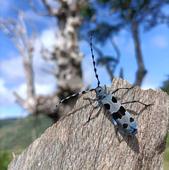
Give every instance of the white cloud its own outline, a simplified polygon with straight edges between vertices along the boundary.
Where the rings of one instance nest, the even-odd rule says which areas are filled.
[[[37,96],[38,95],[46,95],[50,94],[55,91],[55,85],[51,83],[52,84],[43,84],[35,83],[35,88]],[[14,89],[14,91],[15,91],[21,96],[24,98],[26,98],[26,85],[27,84],[23,83],[21,85]]]
[[[41,55],[41,48],[42,46],[50,52],[48,53],[52,52],[53,49],[56,41],[55,36],[55,32],[54,28],[50,28],[48,29],[43,31],[40,36],[36,39],[35,46],[34,61],[33,59],[35,74],[35,82],[41,84],[56,84],[56,80],[54,76],[52,74],[46,73],[52,71],[53,69],[57,69],[55,67],[55,63],[52,63],[54,62],[44,60],[42,56]]]
[[[35,84],[36,92],[38,94],[45,95],[50,94],[55,91],[55,85],[51,83],[52,84]]]
[[[35,49],[33,61],[34,74],[35,78],[35,88],[36,94],[46,95],[50,93],[54,92],[54,91],[56,87],[56,80],[54,76],[44,71],[50,71],[54,67],[54,63],[50,62],[47,61],[43,59],[40,52],[41,48],[41,44],[42,45],[50,51],[53,49],[55,40],[55,32],[53,28],[49,28],[49,29],[43,31],[41,35],[36,39],[35,44]],[[26,85],[25,83],[21,83],[15,90],[16,91],[22,96],[26,97]]]
[[[6,118],[8,117],[25,116],[26,114],[23,109],[20,108],[18,104],[15,103],[15,99],[13,95],[12,90],[7,87],[5,83],[5,80],[1,78],[0,79],[0,119]]]
[[[163,49],[163,48],[167,48],[169,44],[169,43],[166,37],[162,35],[158,35],[154,37],[153,37],[151,41],[152,44],[156,47]]]
[[[50,51],[52,51],[54,46],[56,42],[56,38],[55,29],[53,28],[49,28],[51,29],[44,30],[41,35],[40,37],[40,41],[41,40],[43,45]]]
[[[8,105],[14,102],[14,96],[12,95],[12,91],[5,86],[5,80],[1,78],[0,81],[0,105]]]
[[[52,67],[54,67],[54,64],[50,62],[48,62],[43,59],[42,58],[40,51],[41,47],[41,43],[39,42],[43,42],[44,47],[48,49],[50,51],[52,51],[55,40],[54,37],[55,37],[54,34],[55,34],[54,29],[50,28],[51,29],[44,30],[40,36],[36,39],[34,47],[35,47],[35,51],[33,61],[34,64],[33,67],[35,74],[36,81],[39,83],[43,83],[47,82],[48,83],[50,82],[55,83],[55,81],[54,76],[51,75],[46,73],[46,75],[44,70],[51,70]],[[23,81],[25,79],[23,65],[22,61],[22,57],[16,54],[10,58],[6,59],[3,59],[0,63],[0,71],[4,77],[5,80],[12,83]]]
[[[0,64],[0,71],[3,75],[4,73],[5,79],[7,79],[11,81],[16,81],[20,79],[23,79],[24,77],[24,75],[22,63],[22,59],[19,55],[18,57],[10,57],[12,58],[2,60]]]

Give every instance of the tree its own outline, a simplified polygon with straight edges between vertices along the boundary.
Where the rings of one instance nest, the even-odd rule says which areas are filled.
[[[56,19],[57,23],[56,27],[57,33],[55,40],[56,40],[56,44],[52,53],[46,55],[44,48],[42,51],[42,56],[47,60],[51,60],[54,62],[57,69],[53,71],[54,75],[57,80],[57,92],[52,96],[38,96],[35,94],[34,83],[34,77],[32,61],[33,53],[34,50],[33,45],[35,40],[28,36],[27,28],[22,16],[19,13],[19,21],[14,21],[17,19],[9,19],[6,23],[5,19],[1,21],[1,25],[8,35],[13,41],[19,51],[20,54],[23,58],[23,63],[25,72],[25,76],[27,89],[27,97],[25,100],[15,92],[16,98],[20,105],[24,108],[30,113],[37,115],[41,113],[46,114],[56,120],[58,119],[58,115],[63,111],[62,108],[60,108],[54,111],[55,106],[58,101],[78,91],[83,87],[81,62],[84,55],[79,51],[78,32],[79,28],[82,22],[82,19],[80,13],[81,7],[85,6],[87,1],[82,0],[78,1],[68,1],[60,0],[56,2],[59,4],[56,8],[47,0],[41,0],[42,4],[45,8],[45,13],[47,10],[48,15],[44,17],[53,17]],[[73,100],[70,104],[64,103],[64,111],[69,110],[71,104],[73,104]],[[32,9],[36,10],[33,3],[31,4]]]
[[[33,60],[35,48],[34,47],[35,42],[36,38],[36,32],[33,31],[33,29],[32,29],[32,33],[30,36],[28,33],[28,29],[26,25],[24,14],[24,12],[18,11],[18,17],[15,19],[9,18],[11,19],[2,19],[0,20],[0,24],[1,28],[12,41],[19,53],[22,58],[24,72],[26,84],[26,97],[25,99],[16,92],[14,92],[16,99],[20,106],[27,110],[30,114],[32,114],[36,116],[39,114],[45,114],[47,115],[56,121],[57,120],[58,120],[59,115],[54,113],[54,107],[52,107],[58,100],[57,96],[55,95],[51,96],[47,96],[37,95],[35,89],[34,75]]]
[[[105,7],[106,5],[106,9],[110,11],[110,19],[109,23],[105,23],[105,21],[99,22],[101,21],[96,21],[95,28],[92,30],[96,33],[97,39],[97,40],[102,42],[107,40],[107,39],[111,38],[112,34],[121,30],[125,28],[129,28],[130,31],[133,39],[135,51],[136,58],[138,69],[136,73],[135,80],[134,84],[137,85],[141,86],[142,83],[144,78],[147,73],[147,69],[145,67],[144,62],[141,45],[140,30],[142,28],[143,28],[147,31],[154,27],[155,26],[162,23],[168,23],[169,16],[167,15],[163,9],[164,5],[169,5],[169,2],[166,0],[159,0],[155,1],[151,0],[143,0],[139,1],[131,0],[122,0],[118,1],[114,0],[97,0],[98,4]],[[97,8],[98,12],[101,8]]]
[[[167,80],[166,78],[165,82],[164,80],[161,88],[161,89],[168,93],[169,95],[169,75]]]

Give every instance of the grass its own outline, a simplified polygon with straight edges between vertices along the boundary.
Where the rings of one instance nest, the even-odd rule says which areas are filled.
[[[0,151],[0,170],[6,170],[8,165],[12,158],[11,155],[11,153],[6,151]]]

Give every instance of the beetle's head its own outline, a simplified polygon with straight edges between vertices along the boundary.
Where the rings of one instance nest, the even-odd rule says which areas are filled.
[[[100,86],[98,86],[95,90],[96,93],[96,97],[99,99],[105,98],[104,97],[106,94],[106,88],[104,88]]]

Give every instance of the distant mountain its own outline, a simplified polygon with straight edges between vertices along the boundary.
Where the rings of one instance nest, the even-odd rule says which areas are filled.
[[[16,118],[10,118],[6,119],[0,119],[0,128],[5,126],[17,120]]]
[[[29,144],[42,134],[45,130],[47,128],[53,124],[52,120],[46,117],[41,115],[36,118],[33,116],[29,116],[25,118],[17,119],[8,119],[0,120],[0,150],[6,150],[14,152],[19,152],[29,145]]]

